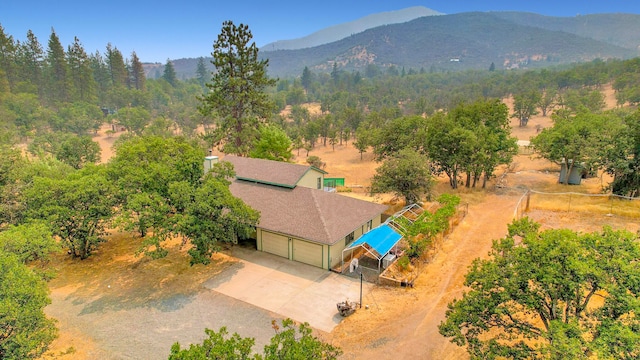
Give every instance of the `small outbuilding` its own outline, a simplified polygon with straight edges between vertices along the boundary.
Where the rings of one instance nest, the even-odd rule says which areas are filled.
[[[518,149],[518,153],[522,155],[528,155],[533,154],[534,150],[532,145],[530,141],[526,140],[519,140],[517,141]]]

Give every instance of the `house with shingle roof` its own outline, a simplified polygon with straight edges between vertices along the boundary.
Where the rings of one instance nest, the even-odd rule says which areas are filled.
[[[381,224],[383,214],[387,206],[328,192],[322,189],[325,171],[310,166],[260,159],[247,158],[228,155],[221,160],[233,163],[236,177],[230,186],[231,193],[242,200],[261,214],[255,237],[257,249],[290,259],[326,269],[330,269],[341,263],[342,250],[365,233]]]

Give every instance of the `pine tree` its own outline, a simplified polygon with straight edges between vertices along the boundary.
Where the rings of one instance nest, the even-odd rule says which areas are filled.
[[[96,84],[99,103],[104,106],[108,105],[107,98],[107,91],[112,87],[110,72],[108,66],[105,61],[102,55],[99,51],[97,51],[89,56],[89,65],[92,71],[93,77]]]
[[[69,89],[68,66],[65,56],[65,51],[53,27],[51,33],[48,43],[46,62],[46,96],[50,102],[64,102],[69,100]]]
[[[74,37],[74,44],[68,47],[67,55],[67,59],[72,92],[71,96],[71,100],[89,102],[95,102],[96,98],[96,85],[93,77],[89,59],[82,45],[77,37]]]
[[[177,84],[177,76],[172,62],[168,59],[165,65],[163,74],[162,78],[168,82],[171,86],[175,87]]]
[[[25,81],[31,85],[38,88],[39,93],[42,97],[42,68],[44,60],[44,51],[42,46],[32,31],[28,29],[27,36],[27,41],[19,45],[18,52],[18,62]]]
[[[0,74],[4,75],[10,90],[14,87],[17,80],[17,72],[15,60],[16,54],[16,45],[11,35],[5,34],[4,29],[0,24]]]
[[[198,60],[196,72],[196,77],[203,90],[206,89],[206,83],[208,82],[209,78],[209,74],[206,68],[203,57],[200,57]]]
[[[274,106],[264,90],[269,86],[275,86],[276,80],[268,78],[267,73],[268,59],[260,60],[258,56],[258,49],[255,42],[251,42],[252,34],[247,25],[241,24],[237,26],[231,21],[224,21],[222,30],[213,46],[213,64],[216,70],[211,80],[207,85],[210,91],[201,99],[202,104],[200,109],[204,116],[210,116],[215,112],[220,118],[217,130],[218,143],[223,145],[223,149],[225,153],[247,156],[259,137],[259,123],[272,115]]]
[[[301,78],[301,83],[305,90],[308,91],[310,87],[313,80],[313,75],[307,66],[304,67]]]
[[[340,78],[340,73],[338,69],[337,62],[334,62],[333,65],[331,73],[331,76],[334,86],[337,86],[339,82]]]
[[[109,43],[107,46],[106,57],[106,61],[111,79],[112,86],[115,88],[126,87],[127,83],[128,74],[124,59],[121,52],[116,48],[115,48]]]
[[[135,51],[133,51],[131,55],[130,78],[131,87],[137,90],[144,91],[145,89],[146,78],[143,66]]]

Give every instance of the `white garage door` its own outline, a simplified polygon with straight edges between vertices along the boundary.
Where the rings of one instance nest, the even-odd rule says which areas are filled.
[[[262,251],[266,252],[287,258],[289,258],[288,238],[271,232],[262,231]]]
[[[305,241],[294,239],[293,242],[293,260],[311,265],[322,268],[323,253],[321,245],[312,243]]]

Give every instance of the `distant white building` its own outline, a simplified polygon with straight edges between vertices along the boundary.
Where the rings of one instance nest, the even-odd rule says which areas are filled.
[[[533,152],[533,147],[530,142],[531,141],[525,140],[518,140],[517,142],[519,155],[520,154],[532,154]]]

